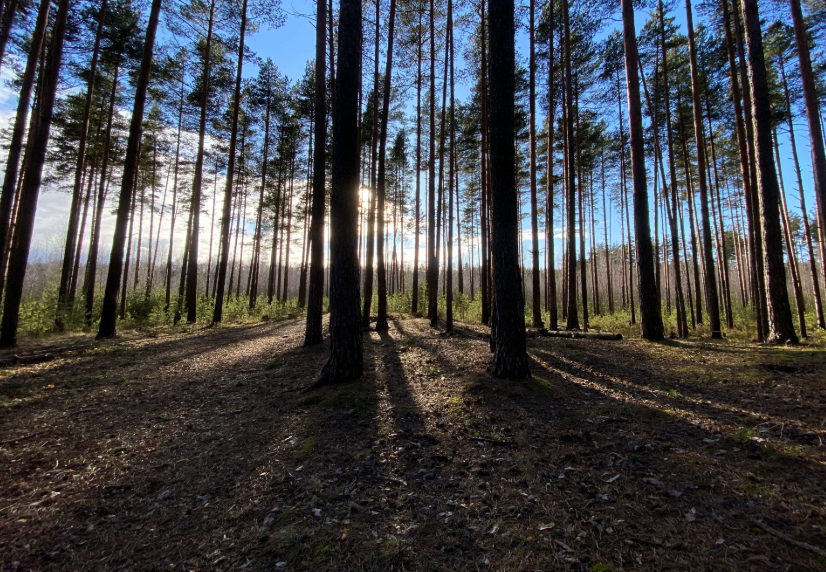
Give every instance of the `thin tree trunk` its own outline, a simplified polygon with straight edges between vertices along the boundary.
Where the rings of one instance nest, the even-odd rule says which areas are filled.
[[[436,327],[438,320],[437,299],[438,289],[438,261],[436,249],[436,183],[435,160],[436,156],[435,137],[436,130],[435,123],[436,112],[435,93],[436,89],[435,78],[435,62],[436,58],[435,41],[435,7],[434,0],[430,0],[429,20],[430,36],[430,79],[429,112],[430,116],[429,149],[428,208],[427,277],[428,303],[428,316],[431,327]]]
[[[222,321],[228,259],[230,234],[230,214],[235,166],[241,91],[241,84],[243,67],[245,34],[247,21],[247,0],[243,0],[239,38],[239,47],[237,59],[237,67],[232,107],[233,110],[227,172],[227,178],[225,190],[221,231],[221,257],[218,267],[218,284],[212,320],[213,325]],[[191,248],[188,293],[187,297],[189,306],[190,291],[193,304],[193,308],[189,309],[188,321],[195,322],[194,302],[196,293],[194,281],[197,277],[197,247]]]
[[[422,25],[422,14],[420,10],[418,19],[417,56],[417,70],[416,87],[417,91],[416,118],[416,142],[415,213],[414,261],[412,275],[411,312],[419,315],[419,263],[421,208],[421,145],[422,123],[421,103],[422,79],[422,39],[421,35]]]
[[[116,62],[113,77],[103,154],[100,185],[98,192],[94,226],[90,240],[90,246],[88,255],[84,290],[85,298],[85,316],[87,325],[91,326],[93,319],[94,298],[97,270],[97,262],[99,249],[101,221],[106,197],[107,181],[106,177],[109,161],[111,138],[117,89],[119,67]],[[93,192],[94,188],[90,187],[89,192]]]
[[[73,305],[73,299],[68,296],[72,273],[76,244],[78,220],[82,195],[82,181],[86,156],[87,139],[92,101],[94,94],[101,40],[104,23],[107,13],[108,0],[101,0],[90,68],[77,148],[77,155],[67,233],[64,249],[61,273],[58,294],[58,310],[55,322],[58,329],[63,330],[63,313]]]
[[[805,196],[800,165],[798,158],[794,129],[793,119],[784,65],[781,58],[780,67],[787,112],[787,121],[799,192],[801,213],[813,286],[815,305],[815,310],[818,326],[822,329],[826,329],[819,279],[816,264],[816,260],[812,243],[811,232],[805,200]],[[826,240],[821,234],[820,244],[825,244]],[[812,151],[813,159],[815,154],[814,145],[812,142]],[[778,168],[780,164],[778,160]]]
[[[686,0],[686,7],[691,75],[694,124],[698,167],[698,174],[700,201],[700,209],[702,228],[702,243],[705,262],[704,271],[706,298],[706,309],[709,316],[709,324],[713,340],[722,338],[720,319],[719,300],[715,268],[713,258],[712,243],[713,239],[710,220],[707,176],[706,169],[705,145],[703,132],[702,109],[700,101],[700,86],[694,33],[692,9],[690,0]]]
[[[317,0],[316,29],[316,62],[315,73],[314,130],[313,180],[312,215],[310,230],[310,238],[311,257],[304,347],[323,343],[322,326],[324,272],[324,234],[326,187],[326,144],[327,113],[326,106],[325,27],[324,23],[327,18],[326,0]],[[331,35],[330,56],[331,90],[333,89],[332,76],[334,71],[332,61],[332,33]]]
[[[567,161],[566,165],[567,221],[568,250],[567,255],[567,330],[578,330],[580,326],[577,311],[576,260],[576,251],[574,240],[576,229],[576,182],[574,148],[574,133],[571,38],[569,8],[569,0],[563,0],[565,68],[566,112],[566,129]]]
[[[790,4],[795,36],[795,42],[802,82],[804,99],[806,108],[812,157],[812,163],[817,210],[820,221],[826,222],[826,151],[824,147],[823,131],[821,126],[817,92],[810,54],[807,31],[800,0],[790,0]],[[821,224],[820,249],[821,260],[826,267],[826,239],[823,235],[825,230]],[[822,311],[818,317],[820,326],[823,329]],[[804,190],[800,187],[801,197]]]
[[[384,331],[388,329],[387,318],[387,291],[384,246],[385,191],[386,179],[385,162],[386,156],[387,129],[391,89],[392,63],[396,5],[396,0],[390,0],[390,9],[388,25],[388,39],[385,71],[379,140],[377,191],[377,233],[379,238],[377,247],[378,269],[378,308],[376,326],[376,331]]]

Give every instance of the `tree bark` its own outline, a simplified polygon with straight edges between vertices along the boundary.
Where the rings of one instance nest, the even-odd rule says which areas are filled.
[[[798,339],[794,330],[788,296],[782,249],[782,235],[779,218],[779,190],[772,152],[771,113],[761,30],[757,0],[741,0],[745,27],[753,111],[757,167],[763,235],[763,243],[769,328],[767,339],[768,343],[797,343]]]
[[[146,94],[151,72],[157,27],[162,0],[153,0],[151,8],[136,89],[126,153],[115,229],[101,317],[97,338],[100,339],[114,336],[116,327],[116,313],[123,261],[123,250],[127,222],[129,217],[129,209],[137,176]]]
[[[326,103],[326,61],[325,57],[327,8],[325,0],[317,0],[316,37],[316,54],[314,116],[314,135],[312,215],[310,229],[310,241],[311,257],[304,347],[323,343],[322,326],[324,271],[324,236],[326,185],[326,132],[327,128]]]
[[[705,261],[706,310],[709,316],[709,325],[713,339],[722,339],[719,305],[719,299],[712,247],[712,235],[709,210],[708,188],[706,168],[705,146],[703,132],[702,109],[700,101],[700,92],[701,88],[699,78],[691,1],[686,0],[686,11],[688,32],[692,90],[693,112],[697,155],[701,218],[703,239],[702,243]]]
[[[2,321],[0,328],[0,348],[13,348],[16,344],[20,307],[30,247],[47,148],[63,53],[69,0],[61,0],[52,31],[52,38],[46,66],[44,72],[43,92],[35,111],[36,115],[35,129],[28,134],[32,141],[30,159],[25,169],[15,224],[15,232],[9,259],[7,284]]]
[[[535,31],[535,0],[529,0],[529,35],[530,39],[529,60],[529,105],[530,123],[529,128],[530,160],[531,226],[532,246],[532,315],[533,327],[539,328],[543,327],[541,307],[539,257],[538,216],[536,160],[536,76]]]
[[[530,377],[526,346],[525,319],[518,256],[517,232],[519,217],[515,184],[515,162],[514,109],[515,89],[514,0],[489,0],[490,19],[498,24],[490,27],[490,147],[493,230],[494,330],[492,334],[495,345],[492,373],[499,378],[522,379]]]
[[[243,67],[245,34],[247,21],[247,0],[243,0],[241,17],[239,46],[237,60],[237,66],[232,106],[233,110],[226,182],[223,207],[223,214],[221,232],[221,242],[222,254],[218,267],[217,290],[212,320],[213,325],[222,322],[223,308],[229,250],[231,205],[235,167],[241,92],[241,84]],[[188,307],[188,322],[194,322],[196,317],[194,310],[194,303],[196,294],[197,266],[197,249],[191,248],[189,264],[189,280],[187,297]],[[189,307],[191,297],[193,308]],[[193,232],[196,226],[193,222]]]
[[[575,235],[576,231],[576,183],[574,149],[574,129],[573,106],[571,38],[569,7],[569,0],[563,0],[565,68],[566,111],[565,115],[566,127],[567,162],[565,171],[566,179],[567,205],[567,234],[568,238],[567,259],[567,322],[566,329],[571,330],[578,330],[580,326],[578,318],[577,306],[576,261]]]
[[[640,303],[640,321],[642,338],[653,340],[663,339],[663,327],[660,303],[660,295],[656,281],[650,232],[648,194],[645,169],[644,141],[638,68],[638,54],[632,0],[622,0],[623,27],[630,137],[634,207],[634,219],[637,259],[638,286]]]
[[[378,174],[377,179],[377,232],[378,238],[377,251],[378,265],[377,269],[378,295],[378,309],[376,325],[376,331],[384,331],[388,330],[387,317],[387,285],[384,252],[384,230],[386,183],[386,170],[385,163],[389,107],[390,103],[395,15],[396,7],[396,0],[390,0],[390,9],[388,27],[388,44],[386,58],[386,65],[383,90],[383,97],[379,138]]]
[[[58,330],[63,330],[63,314],[73,305],[73,299],[69,297],[69,287],[72,277],[73,263],[76,245],[78,220],[82,195],[82,181],[86,156],[86,149],[89,123],[92,101],[94,92],[103,26],[106,17],[108,0],[102,0],[98,16],[99,19],[95,36],[93,51],[90,67],[89,78],[80,128],[71,204],[58,293],[58,309],[55,322]]]
[[[436,250],[436,192],[435,185],[436,181],[435,162],[436,154],[435,139],[436,129],[435,122],[436,112],[435,93],[436,89],[435,78],[435,62],[436,58],[435,43],[435,9],[434,0],[430,0],[429,20],[430,30],[430,77],[429,112],[430,116],[429,145],[428,212],[427,273],[428,307],[428,317],[430,321],[431,327],[436,327],[438,320],[437,296],[438,292],[438,260]]]
[[[800,0],[790,0],[790,5],[795,37],[796,48],[803,87],[803,92],[807,115],[810,142],[811,148],[816,203],[820,221],[826,222],[826,150],[824,150],[824,141],[818,102],[818,97],[811,60],[806,27],[802,12]],[[826,266],[826,238],[820,236],[820,252],[822,261]],[[818,317],[822,325],[822,316]],[[822,225],[819,230],[824,233]]]
[[[91,237],[85,277],[86,285],[84,289],[85,297],[85,317],[87,326],[91,326],[93,319],[94,296],[95,292],[98,254],[99,250],[101,222],[106,196],[107,172],[109,161],[111,137],[118,80],[118,66],[116,62],[114,70],[108,115],[102,162],[102,166],[96,207],[95,222]],[[94,190],[90,187],[90,193]]]
[[[9,254],[7,236],[9,232],[17,188],[21,157],[23,153],[23,142],[25,137],[31,98],[41,54],[44,48],[44,40],[49,20],[50,0],[41,0],[30,42],[29,54],[21,81],[21,86],[18,96],[18,104],[7,155],[6,166],[2,190],[0,194],[0,263],[3,267],[0,273],[0,299],[2,299],[6,281],[6,263]]]
[[[358,123],[358,95],[360,80],[362,9],[360,0],[341,0],[335,106],[333,110],[333,153],[330,214],[331,221],[330,316],[330,357],[313,386],[329,383],[343,383],[360,377],[363,369],[363,352],[359,302],[357,243],[359,168]]]

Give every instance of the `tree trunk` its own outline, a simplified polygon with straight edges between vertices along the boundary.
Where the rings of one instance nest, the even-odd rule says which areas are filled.
[[[330,357],[314,385],[346,382],[360,377],[363,369],[363,352],[359,302],[357,243],[357,230],[359,186],[358,105],[361,53],[362,13],[361,0],[340,0],[339,49],[335,105],[333,109],[333,157],[331,183],[330,214],[331,223],[330,260]]]
[[[799,327],[800,337],[804,339],[808,337],[805,319],[805,306],[798,263],[795,251],[786,201],[776,128],[773,128],[774,155],[778,176],[781,220],[791,275]]]
[[[535,0],[529,0],[529,35],[530,39],[529,60],[529,105],[530,123],[529,127],[530,161],[530,186],[532,251],[532,317],[533,327],[538,328],[543,327],[541,307],[539,256],[538,213],[536,169],[536,108],[535,104],[536,90],[535,16]]]
[[[758,180],[752,105],[752,91],[749,83],[741,20],[740,10],[734,10],[735,33],[738,44],[739,66],[743,100],[744,120],[749,164],[749,193],[746,203],[746,212],[750,219],[750,233],[754,240],[752,244],[751,254],[752,277],[756,295],[754,299],[760,302],[755,306],[760,324],[758,328],[758,337],[762,342],[769,334],[767,288],[765,280],[765,269],[762,234],[763,230],[760,218],[760,198],[758,194]]]
[[[312,215],[309,235],[311,255],[308,296],[304,346],[316,345],[323,342],[322,327],[324,269],[324,234],[326,187],[326,131],[327,127],[326,100],[325,22],[327,18],[326,0],[317,0],[316,39],[315,96],[314,105],[314,138]]]
[[[180,161],[180,146],[182,127],[183,110],[185,91],[185,68],[181,69],[181,88],[179,102],[179,109],[174,172],[173,183],[173,196],[172,207],[170,215],[170,235],[168,247],[166,272],[165,281],[165,291],[166,289],[164,312],[168,312],[171,300],[172,264],[172,260],[174,240],[174,231],[177,214],[177,202],[178,180]]]
[[[566,111],[565,116],[567,157],[565,173],[566,177],[567,207],[567,235],[568,239],[567,256],[567,323],[566,328],[570,330],[577,330],[580,328],[577,310],[576,261],[576,250],[574,240],[576,229],[576,183],[574,149],[574,129],[573,106],[571,38],[569,8],[569,0],[563,0],[565,68]]]
[[[427,270],[428,312],[431,327],[436,327],[438,320],[437,295],[438,291],[438,260],[436,250],[436,193],[435,184],[436,180],[435,165],[436,152],[435,143],[435,135],[436,131],[435,122],[436,113],[435,94],[436,89],[435,78],[435,62],[436,58],[435,43],[435,10],[434,0],[430,0],[429,22],[430,32],[430,83],[429,106],[430,119],[429,146],[428,213]]]
[[[21,82],[21,86],[18,96],[18,104],[7,155],[6,166],[2,190],[0,194],[0,266],[0,299],[2,299],[6,277],[6,263],[9,254],[7,237],[9,232],[17,188],[21,157],[23,153],[23,143],[26,131],[32,92],[35,82],[40,56],[45,47],[44,40],[49,19],[50,0],[41,0],[30,42],[29,53]]]
[[[244,44],[247,19],[247,0],[243,0],[240,29],[240,35],[235,84],[232,107],[233,111],[232,116],[231,133],[228,158],[227,175],[223,207],[223,215],[221,229],[221,243],[222,253],[218,267],[217,290],[213,314],[212,323],[217,324],[222,321],[223,307],[229,250],[231,205],[232,201],[233,179],[235,172],[236,151],[238,134],[238,122],[240,107],[241,87],[244,53]],[[196,285],[194,281],[197,277],[197,247],[191,248],[189,264],[189,280],[187,297],[188,307],[188,322],[195,322],[194,304],[196,293]],[[191,297],[193,308],[189,307]],[[193,231],[197,228],[193,222]]]
[[[450,136],[449,150],[448,201],[447,252],[446,287],[446,331],[451,332],[453,328],[453,204],[453,189],[456,172],[454,168],[455,133],[454,96],[454,49],[453,26],[453,0],[448,0],[447,29],[449,36],[447,54],[450,59],[450,111],[448,128]],[[458,268],[461,283],[461,255]]]
[[[700,85],[694,34],[692,9],[690,0],[686,0],[686,11],[688,32],[692,90],[693,112],[697,155],[701,218],[703,239],[702,243],[705,261],[706,310],[709,316],[709,324],[713,340],[722,338],[718,295],[716,275],[712,249],[712,235],[709,210],[709,205],[704,136],[703,132],[702,109],[700,101]]]
[[[805,196],[794,131],[794,126],[784,65],[781,58],[780,67],[787,112],[787,122],[799,192],[801,213],[813,285],[816,317],[820,329],[826,329],[818,274],[816,264],[816,260],[812,243],[811,232],[805,200]],[[822,246],[826,241],[821,234],[820,241]],[[813,158],[815,154],[814,148],[815,144],[811,142]]]
[[[43,92],[35,110],[36,116],[35,128],[29,135],[32,139],[30,162],[26,166],[18,207],[13,244],[10,254],[8,269],[8,277],[0,335],[0,348],[13,348],[16,343],[20,307],[30,247],[47,148],[63,53],[69,0],[61,0],[52,31],[52,38],[47,62],[44,72]]]
[[[91,237],[87,265],[84,291],[85,295],[85,316],[87,326],[91,326],[93,319],[94,296],[96,283],[97,263],[99,249],[101,220],[104,209],[104,205],[106,197],[106,178],[109,160],[111,137],[118,80],[118,67],[117,63],[114,67],[114,72],[104,145],[100,183],[98,192],[94,226]],[[90,187],[90,193],[94,190]]]
[[[798,56],[808,123],[817,210],[820,220],[826,222],[826,153],[824,146],[823,130],[820,121],[818,98],[812,66],[806,27],[801,8],[801,0],[790,0],[790,5],[794,29],[796,49]],[[824,230],[821,225],[820,250],[821,259],[826,266],[826,240],[823,236]],[[822,316],[819,316],[820,327],[823,328]],[[801,197],[803,192],[801,186]]]
[[[416,144],[415,213],[414,261],[413,268],[411,302],[411,313],[419,314],[419,264],[421,208],[421,142],[422,126],[421,99],[422,77],[422,39],[421,35],[422,25],[422,15],[419,11],[417,46],[417,70],[416,87],[417,91],[416,124]]]
[[[73,299],[68,297],[72,274],[76,243],[78,220],[82,196],[82,181],[86,156],[87,138],[91,108],[94,92],[103,26],[106,17],[108,0],[102,0],[98,16],[98,23],[95,38],[83,113],[80,128],[71,204],[58,293],[58,309],[55,322],[58,330],[63,330],[63,314],[73,305]]]
[[[493,225],[494,332],[492,336],[495,347],[492,373],[499,378],[522,379],[530,377],[526,347],[524,299],[521,295],[521,280],[518,262],[517,232],[519,221],[515,183],[515,149],[514,122],[515,76],[514,7],[513,0],[489,0],[490,19],[498,24],[490,27],[490,148]]]
[[[123,249],[130,205],[137,175],[146,93],[151,71],[157,26],[162,0],[153,0],[151,8],[136,89],[129,135],[124,163],[122,182],[106,287],[104,294],[102,313],[97,338],[106,338],[115,336],[116,320],[116,313],[123,261]]]
[[[649,218],[648,191],[646,182],[643,127],[638,69],[638,56],[632,0],[622,0],[623,27],[628,108],[629,114],[630,139],[634,204],[634,219],[637,259],[638,285],[640,302],[641,334],[644,339],[658,340],[663,338],[663,327],[660,303],[660,296],[655,277]]]
[[[752,98],[757,166],[763,236],[763,244],[767,293],[769,328],[767,342],[772,343],[797,343],[798,339],[794,330],[788,296],[782,249],[782,236],[779,219],[779,190],[772,152],[771,113],[762,38],[757,0],[741,0],[745,27]]]
[[[487,108],[488,100],[487,75],[488,71],[487,56],[487,42],[485,8],[485,0],[481,4],[481,43],[481,67],[480,71],[481,81],[481,181],[480,221],[481,247],[480,257],[481,274],[480,278],[481,298],[481,322],[486,325],[490,325],[490,286],[492,281],[490,273],[489,222],[489,215],[490,211],[488,203],[489,192],[488,163],[488,112]]]
[[[553,80],[554,68],[554,46],[553,42],[554,32],[553,10],[549,10],[549,37],[548,90],[549,106],[548,129],[547,183],[546,229],[547,239],[547,268],[549,288],[547,299],[549,314],[549,328],[555,331],[558,327],[558,309],[554,247],[555,243],[554,214],[554,192],[553,177],[554,155],[554,114],[556,109],[554,96],[556,92]]]
[[[390,0],[390,9],[388,27],[388,44],[386,58],[386,65],[383,90],[383,97],[379,138],[378,175],[376,188],[377,192],[377,233],[379,238],[377,246],[378,271],[378,309],[376,325],[376,331],[384,331],[388,330],[387,317],[387,290],[384,251],[384,234],[386,170],[385,171],[387,129],[391,89],[392,65],[396,0]]]

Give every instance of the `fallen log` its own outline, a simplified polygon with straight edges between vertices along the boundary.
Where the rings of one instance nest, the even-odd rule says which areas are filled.
[[[553,337],[577,339],[588,339],[611,340],[622,340],[623,336],[619,333],[603,332],[576,331],[566,330],[549,330],[545,328],[538,329],[539,334],[545,337]]]

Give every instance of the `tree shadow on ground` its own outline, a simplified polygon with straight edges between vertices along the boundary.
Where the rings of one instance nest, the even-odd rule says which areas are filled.
[[[299,396],[295,390],[311,382],[328,356],[326,345],[303,348],[303,325],[296,322],[159,341],[65,365],[64,374],[82,375],[72,369],[134,372],[128,383],[62,391],[6,413],[4,426],[49,431],[0,448],[8,468],[0,477],[0,526],[5,566],[36,570],[137,568],[350,570],[461,569],[611,569],[817,569],[815,556],[768,535],[753,522],[759,518],[805,542],[822,545],[822,450],[785,441],[775,432],[738,434],[737,418],[725,407],[669,392],[674,380],[658,367],[676,357],[661,356],[633,343],[592,343],[588,340],[528,340],[534,378],[524,383],[494,379],[485,371],[490,358],[484,329],[462,324],[457,336],[440,336],[419,320],[392,320],[390,331],[365,333],[365,374],[356,382]],[[728,386],[711,381],[702,390],[724,397]]]

